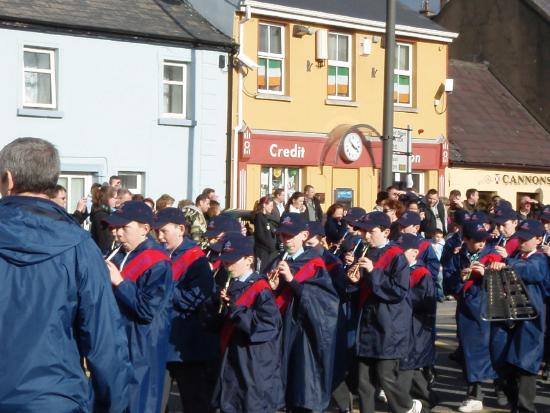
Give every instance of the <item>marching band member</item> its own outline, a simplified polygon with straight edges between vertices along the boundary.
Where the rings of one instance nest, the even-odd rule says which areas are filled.
[[[200,247],[193,241],[185,237],[185,216],[182,211],[176,208],[169,207],[159,210],[153,224],[158,239],[168,250],[172,263],[172,278],[175,284],[171,302],[172,312],[167,364],[170,375],[177,383],[183,407],[186,412],[204,413],[211,411],[210,402],[215,382],[215,377],[218,359],[218,336],[202,327],[199,318],[200,306],[214,293],[214,282],[208,261]],[[165,390],[165,398],[170,389],[170,385]]]
[[[506,266],[511,266],[523,282],[527,290],[531,303],[539,315],[533,320],[515,321],[513,326],[502,323],[493,323],[493,329],[498,336],[505,336],[505,343],[499,347],[500,353],[496,356],[503,359],[506,363],[504,382],[507,394],[512,404],[513,411],[530,413],[536,411],[534,403],[536,395],[536,378],[542,361],[544,350],[545,311],[544,300],[550,276],[547,258],[536,250],[541,243],[544,232],[544,228],[541,222],[527,218],[520,225],[516,234],[519,244],[518,249],[503,262],[493,263],[490,267],[499,271]]]
[[[470,222],[463,225],[463,232],[464,242],[458,254],[453,255],[444,270],[444,288],[447,294],[453,294],[457,299],[457,328],[459,343],[464,354],[464,371],[468,385],[467,397],[459,408],[461,412],[469,412],[483,410],[483,395],[480,383],[485,380],[493,380],[497,378],[492,361],[490,351],[490,326],[488,322],[481,319],[482,300],[481,293],[482,276],[486,265],[502,259],[490,246],[486,246],[486,241],[492,236],[486,230],[483,224],[478,222]]]
[[[339,298],[330,278],[321,255],[316,250],[304,247],[304,243],[309,238],[308,224],[304,216],[298,213],[284,213],[277,232],[283,243],[288,259],[274,263],[274,269],[268,274],[271,287],[275,292],[277,305],[283,318],[282,376],[284,380],[286,407],[292,412],[322,411],[328,407],[332,391],[332,382],[338,313]]]
[[[153,213],[145,203],[137,201],[127,201],[105,220],[110,226],[116,228],[116,236],[122,247],[110,261],[106,261],[109,271],[115,297],[124,320],[129,346],[130,360],[134,369],[134,376],[129,385],[130,401],[129,412],[159,412],[161,407],[169,328],[169,312],[173,286],[170,259],[161,246],[148,236],[153,220]]]
[[[548,280],[546,291],[547,293],[545,303],[546,301],[546,326],[545,341],[544,362],[543,375],[547,380],[550,376],[550,280]],[[541,215],[540,217],[545,229],[542,242],[542,251],[550,258],[550,205],[546,205],[541,211]]]
[[[239,233],[232,233],[225,236],[220,257],[227,272],[230,276],[230,284],[220,292],[221,310],[225,319],[221,332],[221,350],[223,358],[214,397],[214,404],[224,413],[273,413],[284,404],[284,396],[282,386],[280,353],[282,320],[269,284],[265,278],[253,270],[254,262],[252,241]]]
[[[434,397],[430,394],[429,384],[421,370],[426,367],[432,366],[435,359],[435,331],[436,305],[436,287],[432,274],[419,257],[420,253],[421,241],[414,233],[404,233],[396,240],[395,245],[401,248],[409,264],[410,272],[410,294],[413,312],[409,349],[406,355],[400,362],[400,369],[411,375],[411,397],[421,401],[424,409],[429,411]]]
[[[361,413],[373,413],[375,409],[375,390],[378,383],[384,391],[391,411],[397,413],[419,413],[422,408],[421,401],[411,399],[409,392],[402,390],[410,388],[410,381],[406,383],[406,377],[399,372],[399,362],[407,354],[412,320],[412,309],[409,295],[410,275],[409,266],[400,248],[396,246],[390,246],[389,238],[391,220],[384,212],[374,211],[362,217],[354,224],[361,232],[370,247],[362,252],[367,255],[358,260],[360,271],[348,273],[351,283],[360,283],[359,306],[361,313],[357,335],[357,353],[359,366],[358,389],[360,409]]]
[[[333,254],[322,245],[325,232],[322,224],[318,222],[309,222],[309,238],[306,242],[305,246],[315,249],[321,253],[327,270],[331,277],[334,286],[340,298],[340,308],[338,322],[336,350],[334,363],[332,399],[341,413],[352,412],[352,400],[348,382],[353,368],[354,356],[355,334],[357,319],[356,303],[352,300],[354,287],[350,288],[342,262]]]
[[[498,227],[501,237],[496,246],[495,247],[495,251],[505,259],[515,253],[519,246],[519,240],[515,234],[517,223],[518,225],[518,215],[512,208],[502,208],[496,207],[494,220]]]

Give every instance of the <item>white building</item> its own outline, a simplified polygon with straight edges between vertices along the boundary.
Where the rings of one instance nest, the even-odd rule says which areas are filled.
[[[0,146],[4,145],[17,137],[28,136],[44,138],[54,143],[60,151],[62,172],[60,182],[68,188],[68,209],[72,209],[80,197],[87,194],[92,183],[107,181],[110,175],[122,175],[124,185],[133,192],[156,198],[165,192],[177,199],[195,198],[205,186],[214,188],[223,202],[225,196],[228,111],[228,61],[232,46],[231,40],[208,23],[186,1],[140,0],[125,2],[114,0],[24,0],[0,0],[0,42],[2,54],[0,69]]]

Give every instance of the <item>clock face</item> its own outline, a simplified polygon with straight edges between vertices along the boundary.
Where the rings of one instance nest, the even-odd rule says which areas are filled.
[[[358,160],[361,155],[363,148],[361,137],[357,133],[353,132],[348,134],[343,138],[342,149],[341,154],[344,160],[352,162]]]

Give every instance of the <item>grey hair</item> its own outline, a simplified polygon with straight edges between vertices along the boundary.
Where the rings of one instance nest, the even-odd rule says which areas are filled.
[[[7,179],[7,171],[11,173],[14,185],[12,192],[17,193],[29,192],[34,193],[47,193],[55,189],[58,179],[60,171],[60,163],[59,154],[54,145],[44,139],[26,137],[16,139],[4,147],[0,152],[0,176],[3,182]]]

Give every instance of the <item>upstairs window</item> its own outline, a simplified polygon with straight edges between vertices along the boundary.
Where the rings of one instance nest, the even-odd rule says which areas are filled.
[[[279,25],[260,23],[259,28],[258,73],[258,91],[266,93],[283,94],[284,88],[284,27]]]
[[[395,64],[394,76],[393,80],[394,86],[393,100],[395,105],[402,106],[412,106],[412,45],[404,43],[397,43],[396,47]]]
[[[347,100],[351,99],[351,36],[346,34],[330,33],[328,35],[328,73],[327,94],[329,99],[343,99]]]
[[[187,92],[186,88],[187,72],[187,66],[185,63],[172,61],[164,61],[163,68],[163,110],[164,116],[186,118],[186,100]]]
[[[57,107],[56,76],[55,50],[37,48],[28,46],[23,48],[23,106],[26,107],[54,109]]]

